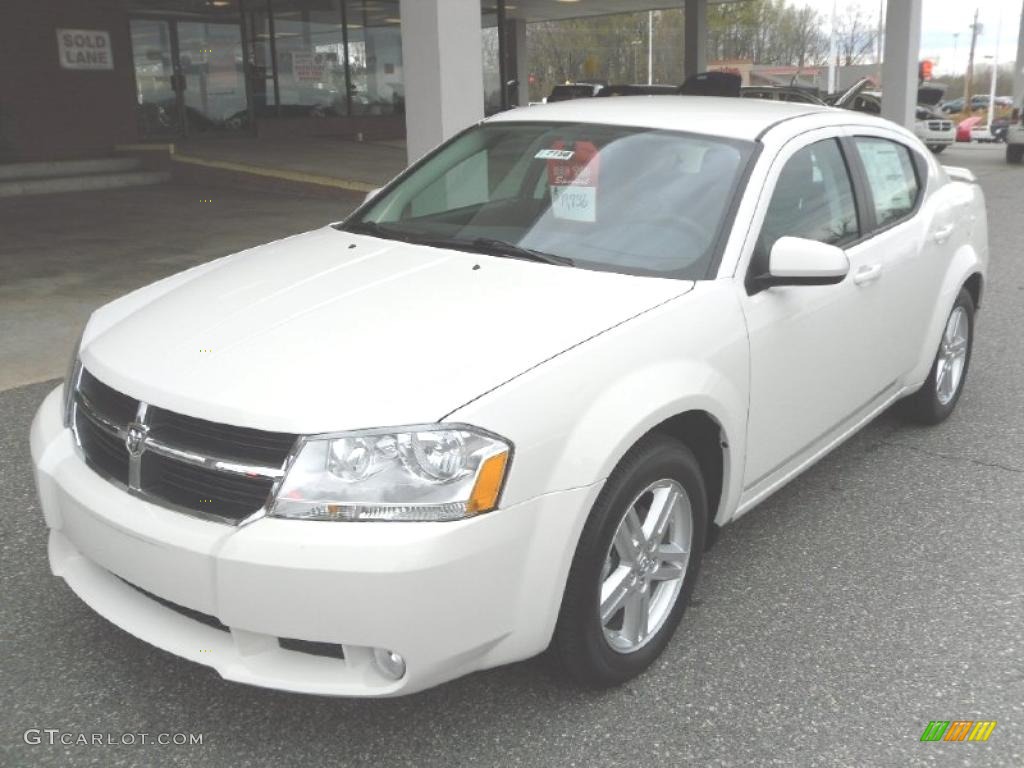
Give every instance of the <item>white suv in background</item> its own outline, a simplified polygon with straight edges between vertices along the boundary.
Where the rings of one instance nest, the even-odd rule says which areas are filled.
[[[914,134],[935,154],[939,154],[946,148],[954,144],[956,139],[956,126],[948,117],[939,115],[919,106],[916,112],[916,118],[914,126]]]

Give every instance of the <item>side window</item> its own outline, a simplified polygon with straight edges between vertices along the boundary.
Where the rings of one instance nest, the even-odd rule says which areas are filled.
[[[856,137],[855,142],[858,154],[864,167],[873,198],[876,223],[880,228],[907,216],[916,205],[920,189],[910,150],[901,144],[886,139],[863,137]]]
[[[852,184],[837,139],[827,139],[801,149],[788,160],[779,177],[763,224],[755,255],[757,272],[767,272],[768,256],[775,241],[784,236],[800,237],[840,246],[857,238],[860,233]]]

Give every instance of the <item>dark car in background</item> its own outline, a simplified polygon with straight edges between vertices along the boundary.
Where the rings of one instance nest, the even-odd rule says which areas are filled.
[[[551,92],[546,99],[548,103],[572,100],[580,98],[587,98],[596,96],[603,86],[596,83],[567,83],[554,86]]]
[[[612,84],[610,85],[602,86],[596,96],[601,97],[643,95],[680,95],[680,86],[668,84]]]
[[[809,90],[793,86],[769,86],[759,85],[757,86],[742,86],[740,93],[741,98],[750,98],[775,101],[781,101],[799,103],[806,103],[818,105],[825,105],[824,101]]]

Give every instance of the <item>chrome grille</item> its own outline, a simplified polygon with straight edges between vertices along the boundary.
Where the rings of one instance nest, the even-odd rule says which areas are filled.
[[[263,509],[283,471],[298,436],[216,423],[154,407],[114,390],[83,369],[75,392],[73,422],[76,441],[87,464],[98,473],[136,495],[178,511],[234,525]]]

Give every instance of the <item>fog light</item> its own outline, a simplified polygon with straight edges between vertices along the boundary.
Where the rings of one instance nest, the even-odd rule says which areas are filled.
[[[380,648],[374,648],[374,660],[378,668],[383,675],[397,681],[402,678],[406,671],[406,665],[402,656],[395,652]]]

